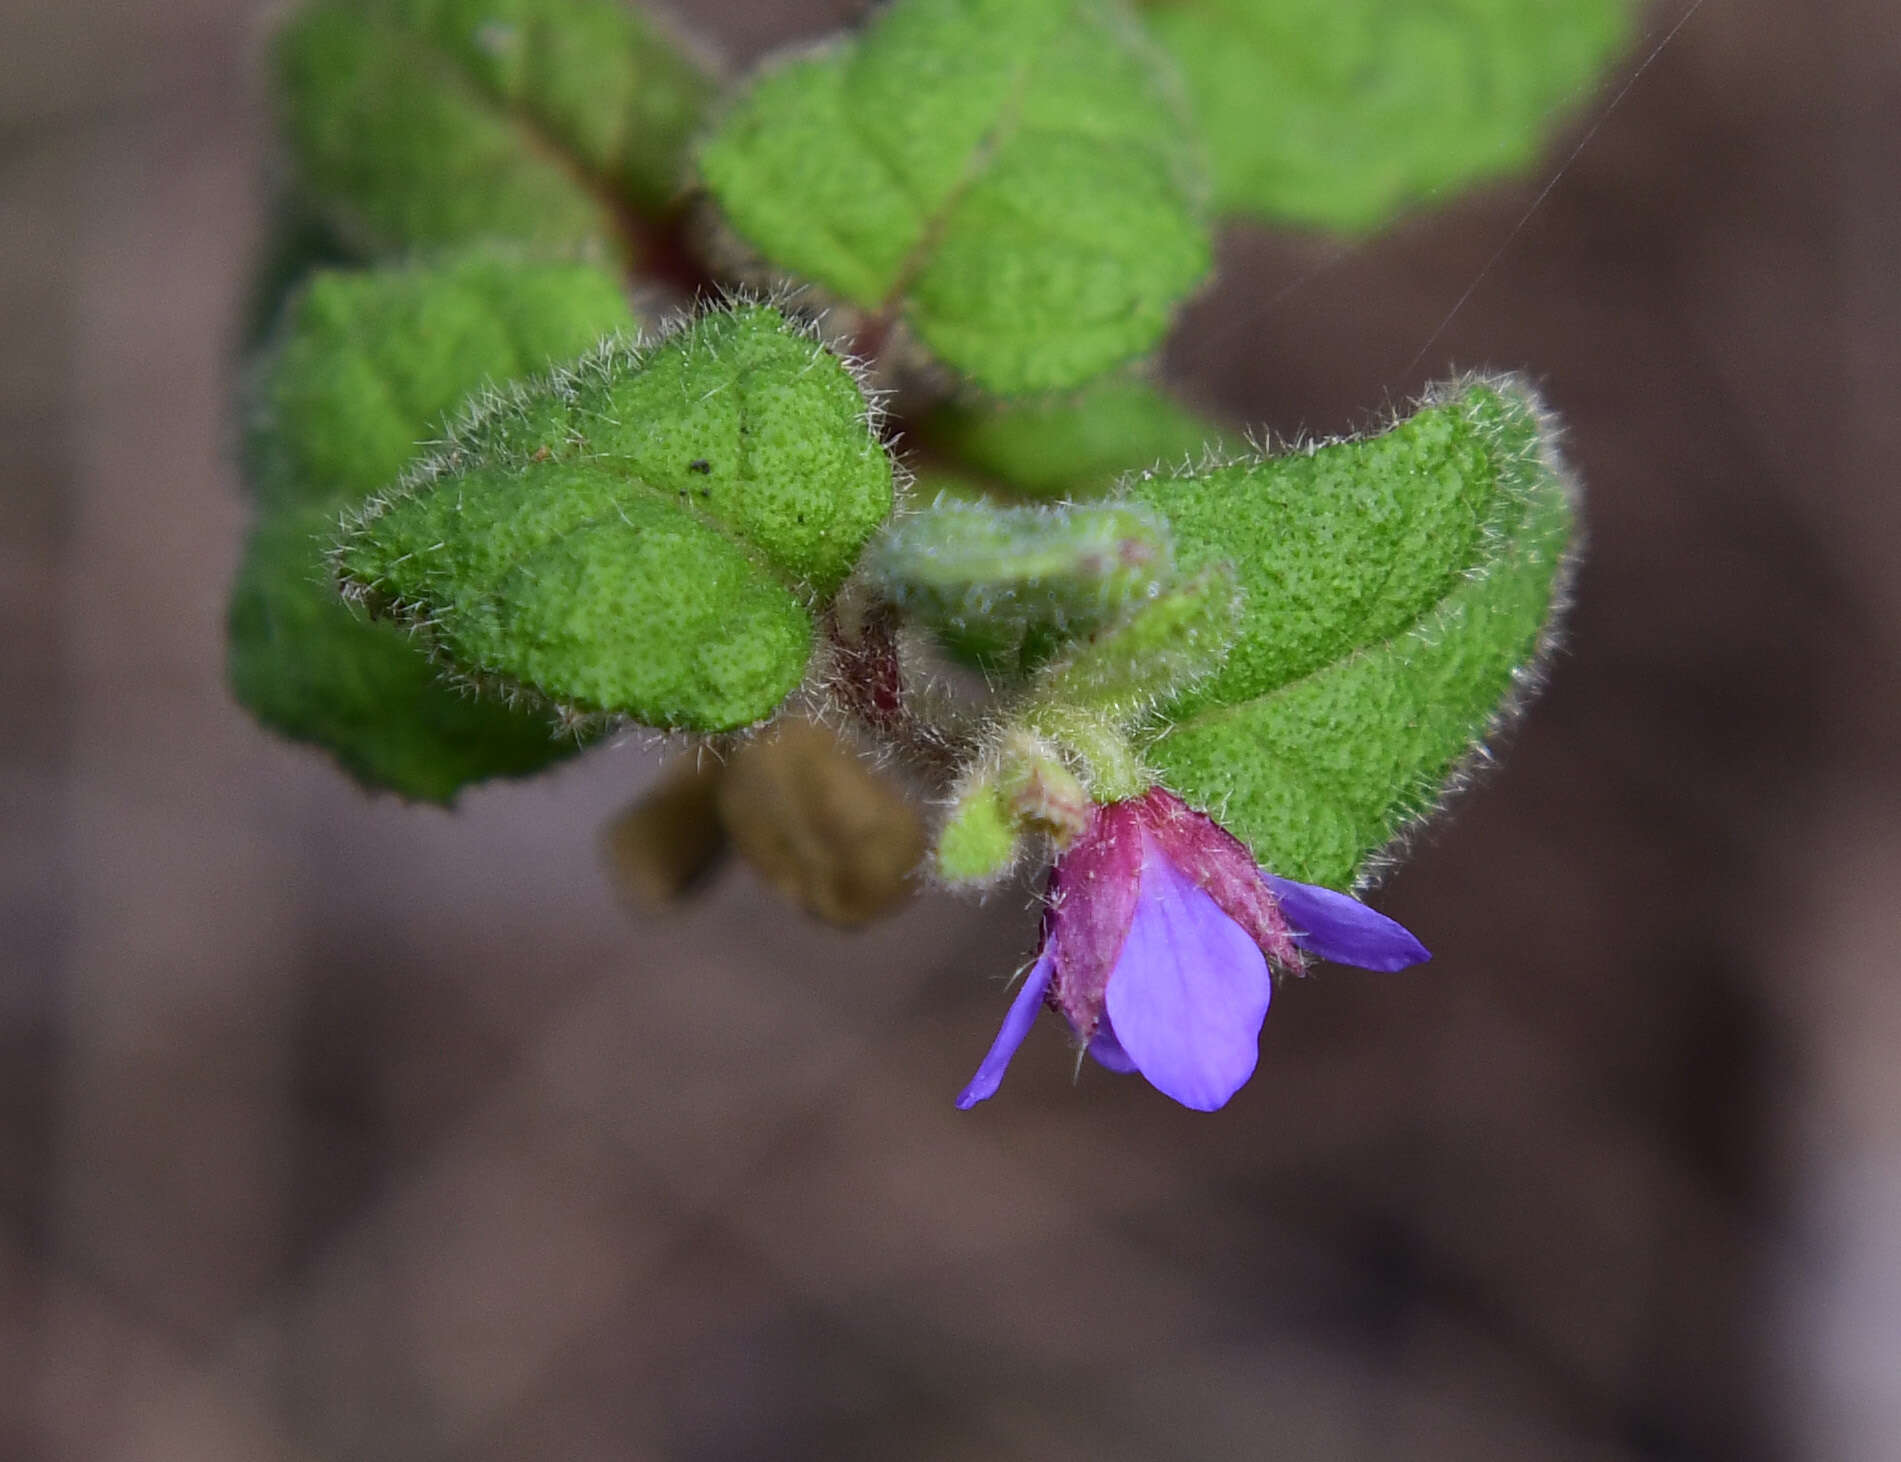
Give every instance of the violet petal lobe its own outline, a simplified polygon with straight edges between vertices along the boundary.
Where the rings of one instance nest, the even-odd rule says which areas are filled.
[[[1294,932],[1295,942],[1309,952],[1324,959],[1376,971],[1394,971],[1429,960],[1431,956],[1418,939],[1402,925],[1344,893],[1267,874],[1266,879]]]
[[[1223,1106],[1254,1072],[1260,1032],[1272,992],[1266,959],[1249,935],[1146,837],[1142,879],[1127,939],[1107,985],[1106,1008],[1119,1044],[1144,1077],[1166,1095],[1194,1110],[1213,1111]]]
[[[1055,961],[1055,941],[1048,939],[1006,1014],[998,1034],[976,1073],[956,1099],[959,1110],[968,1110],[996,1093],[1012,1059],[1033,1025],[1046,993]]]
[[[1173,864],[1210,895],[1220,908],[1244,928],[1271,961],[1285,969],[1300,971],[1303,959],[1284,916],[1251,852],[1234,836],[1203,813],[1194,810],[1163,788],[1154,787],[1138,802],[1144,825]]]
[[[1106,1069],[1121,1074],[1133,1073],[1138,1069],[1115,1035],[1112,1022],[1105,1014],[1098,1026],[1096,1034],[1090,1041],[1087,1047],[1088,1054]]]

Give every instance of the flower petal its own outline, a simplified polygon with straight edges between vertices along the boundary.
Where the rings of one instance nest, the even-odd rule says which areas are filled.
[[[1297,973],[1304,967],[1301,952],[1253,854],[1236,838],[1207,815],[1188,807],[1180,798],[1157,785],[1135,802],[1143,825],[1175,867],[1209,894],[1220,908],[1241,925],[1274,964]]]
[[[1116,1037],[1112,1023],[1105,1014],[1099,1025],[1096,1035],[1089,1043],[1087,1049],[1089,1055],[1107,1069],[1120,1074],[1134,1073],[1138,1069]]]
[[[1048,940],[1010,1007],[995,1040],[976,1073],[956,1099],[959,1110],[967,1110],[995,1094],[1012,1059],[1031,1028],[1048,987],[1055,960],[1054,940]]]
[[[1143,872],[1135,912],[1119,959],[1107,985],[1106,1007],[1117,1041],[1143,1076],[1160,1091],[1193,1110],[1220,1109],[1251,1075],[1258,1059],[1259,1033],[1272,993],[1265,957],[1246,932],[1166,857],[1146,834]]]
[[[1419,940],[1400,924],[1345,893],[1268,874],[1266,879],[1295,933],[1294,940],[1306,950],[1324,959],[1378,971],[1394,971],[1427,961],[1431,956]]]

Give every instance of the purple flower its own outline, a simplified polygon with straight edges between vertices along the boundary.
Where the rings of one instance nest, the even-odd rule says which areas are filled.
[[[1270,968],[1299,973],[1307,955],[1384,971],[1401,969],[1431,957],[1405,928],[1343,893],[1266,874],[1236,838],[1172,794],[1155,786],[1136,798],[1092,808],[1087,828],[1051,870],[1041,949],[987,1056],[956,1102],[964,1110],[992,1096],[1044,1003],[1064,1016],[1098,1063],[1118,1072],[1138,1072],[1161,1092],[1193,1110],[1211,1111],[1222,1107],[1252,1074],[1272,989]]]

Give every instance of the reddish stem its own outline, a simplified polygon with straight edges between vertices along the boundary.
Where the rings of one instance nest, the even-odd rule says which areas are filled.
[[[826,627],[834,651],[835,691],[842,704],[867,727],[894,740],[909,740],[913,730],[903,697],[902,672],[897,643],[895,610],[881,605],[866,614],[855,637],[848,635],[834,613],[827,614]]]

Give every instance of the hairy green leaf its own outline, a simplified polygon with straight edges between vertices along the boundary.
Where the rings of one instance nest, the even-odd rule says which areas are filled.
[[[1030,498],[1099,497],[1125,472],[1188,464],[1221,447],[1221,429],[1146,381],[1119,378],[1102,381],[1072,395],[1030,400],[949,404],[935,411],[921,423],[919,435],[927,450],[946,455]]]
[[[1436,805],[1483,740],[1529,689],[1562,587],[1575,509],[1544,409],[1522,382],[1481,380],[1443,388],[1419,412],[1378,437],[1312,448],[1187,479],[1153,479],[1133,486],[1130,495],[1167,513],[1183,566],[1229,561],[1238,568],[1246,602],[1241,632],[1220,672],[1162,711],[1144,753],[1174,791],[1215,814],[1275,873],[1345,889],[1364,874],[1368,859]]]
[[[1442,191],[1522,169],[1534,161],[1557,114],[1574,107],[1629,34],[1634,6],[1626,0],[1149,0],[1148,17],[1154,32],[1179,62],[1209,146],[1218,210],[1275,222],[1354,231],[1376,227],[1405,207],[1430,201]]]
[[[706,315],[650,348],[619,344],[531,388],[497,397],[453,434],[444,451],[364,515],[338,551],[338,567],[371,607],[422,623],[444,652],[470,675],[527,688],[578,711],[628,715],[649,725],[704,731],[728,730],[766,718],[803,676],[813,637],[813,610],[833,593],[892,504],[892,466],[848,368],[768,305],[747,305]]]
[[[317,0],[293,17],[277,37],[275,60],[282,119],[304,183],[345,237],[368,253],[434,246],[494,236],[543,246],[614,239],[621,207],[654,210],[666,203],[681,182],[685,145],[711,97],[713,83],[696,60],[640,11],[617,0]]]
[[[1109,0],[898,0],[842,45],[768,64],[699,152],[700,174],[737,234],[772,261],[880,318],[905,321],[935,356],[993,391],[1012,393],[1071,387],[1152,348],[1210,263],[1209,243],[1201,216],[1199,160],[1171,90],[1169,73],[1129,14]]]
[[[416,798],[447,802],[467,781],[530,773],[574,750],[574,737],[557,737],[551,718],[445,683],[419,646],[395,625],[366,623],[339,599],[324,552],[335,539],[338,513],[396,479],[424,442],[444,436],[447,416],[471,390],[572,357],[633,322],[617,280],[594,266],[533,261],[505,252],[484,251],[434,262],[356,272],[320,271],[291,300],[270,350],[253,374],[247,464],[261,510],[230,602],[228,671],[236,697],[265,723],[286,735],[326,747],[360,780]]]

